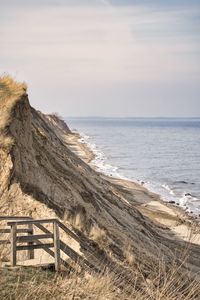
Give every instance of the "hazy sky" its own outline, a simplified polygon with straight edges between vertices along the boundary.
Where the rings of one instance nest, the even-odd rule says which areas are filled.
[[[31,104],[44,112],[57,112],[64,116],[190,116],[200,116],[200,1],[187,0],[133,1],[127,0],[0,0],[0,73],[9,72],[17,79],[27,81],[29,88],[29,96]]]

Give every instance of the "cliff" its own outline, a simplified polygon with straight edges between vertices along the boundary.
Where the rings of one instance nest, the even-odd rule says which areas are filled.
[[[10,77],[5,77],[0,80],[0,197],[0,215],[28,215],[34,218],[41,218],[54,216],[58,217],[90,245],[90,251],[86,248],[80,248],[80,252],[95,264],[100,262],[125,269],[141,266],[146,277],[150,276],[152,270],[158,268],[160,257],[168,263],[175,258],[170,254],[175,253],[181,259],[183,251],[187,245],[184,241],[174,238],[171,233],[167,232],[165,227],[155,223],[148,217],[142,214],[138,208],[136,199],[138,191],[132,194],[124,191],[123,188],[110,181],[101,174],[95,171],[71,150],[69,137],[73,135],[67,125],[55,115],[45,115],[31,107],[29,101],[25,84],[15,83]],[[200,267],[199,254],[199,247],[195,246],[189,260],[190,264]],[[93,253],[96,258],[91,257],[91,248]],[[145,197],[144,190],[140,197]],[[153,200],[155,196],[148,194]]]

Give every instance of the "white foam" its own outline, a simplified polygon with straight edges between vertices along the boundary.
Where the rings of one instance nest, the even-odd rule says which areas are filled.
[[[106,162],[107,160],[106,156],[100,151],[96,145],[96,144],[90,142],[91,138],[88,136],[82,133],[80,133],[81,138],[78,140],[82,143],[85,143],[90,150],[95,154],[95,158],[90,162],[90,165],[95,166],[96,170],[103,173],[104,174],[111,177],[114,177],[127,180],[130,180],[118,172],[118,167],[114,166],[111,165]]]
[[[175,194],[173,190],[168,186],[170,185],[164,184],[163,183],[162,187],[167,190],[170,194],[171,195],[173,195],[174,197]]]
[[[191,213],[196,214],[194,215],[199,215],[200,213],[200,199],[197,198],[189,194],[186,193],[185,192],[179,200],[179,205],[188,212]]]
[[[161,199],[165,202],[168,202],[172,200],[172,197],[168,191],[169,190],[163,189],[162,185],[158,184],[160,183],[155,183],[148,181],[144,183],[144,187],[146,188],[150,191],[159,195],[160,195]]]
[[[155,183],[148,181],[144,182],[144,180],[133,180],[124,176],[118,172],[119,168],[111,165],[107,163],[107,159],[106,157],[95,144],[91,142],[91,138],[83,133],[80,133],[80,137],[79,142],[84,143],[88,146],[95,155],[95,158],[91,161],[90,165],[95,166],[96,170],[108,176],[136,182],[146,187],[150,192],[156,193],[160,195],[162,200],[166,202],[173,201],[179,204],[179,206],[189,213],[193,213],[195,215],[200,215],[200,199],[197,198],[190,195],[185,192],[180,199],[168,184]]]

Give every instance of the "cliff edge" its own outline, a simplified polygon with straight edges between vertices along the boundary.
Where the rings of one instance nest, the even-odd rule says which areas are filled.
[[[94,264],[103,264],[118,267],[127,270],[140,266],[146,277],[150,276],[152,269],[156,269],[159,264],[159,257],[170,263],[174,259],[172,253],[176,253],[177,259],[182,259],[183,250],[188,246],[184,241],[176,239],[169,233],[166,234],[166,228],[153,222],[139,211],[135,202],[134,195],[127,194],[115,184],[109,181],[101,174],[95,171],[71,150],[68,137],[73,134],[65,123],[55,115],[45,115],[31,107],[29,102],[26,85],[15,82],[8,75],[0,78],[0,215],[26,215],[35,218],[42,218],[54,216],[59,218],[74,231],[90,246],[90,251],[85,247],[80,246],[79,252]],[[197,271],[200,266],[199,255],[200,251],[198,246],[194,246],[188,259],[189,264],[194,265]],[[95,255],[91,257],[91,250]]]

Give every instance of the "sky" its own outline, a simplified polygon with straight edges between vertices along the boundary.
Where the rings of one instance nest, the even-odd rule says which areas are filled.
[[[25,81],[28,85],[28,94],[32,106],[46,113],[56,112],[65,117],[70,116],[136,117],[200,117],[200,0],[195,0],[148,0],[21,0],[0,0],[0,73],[10,73],[15,79]]]

